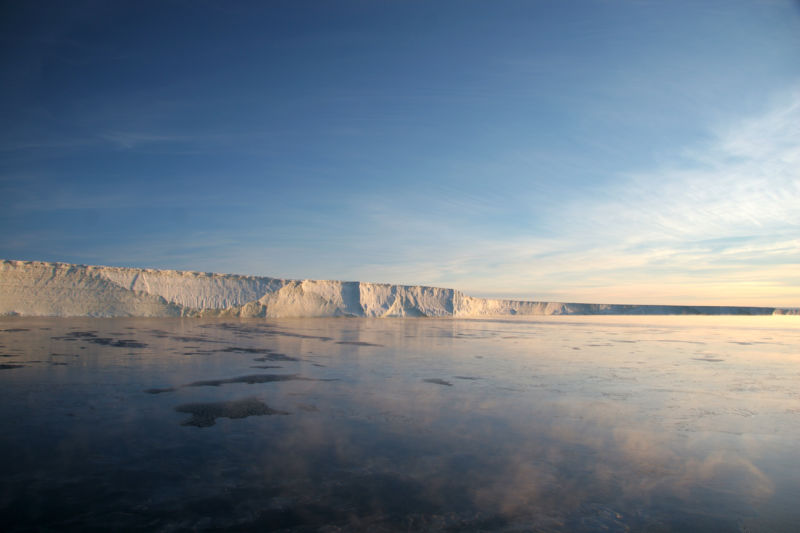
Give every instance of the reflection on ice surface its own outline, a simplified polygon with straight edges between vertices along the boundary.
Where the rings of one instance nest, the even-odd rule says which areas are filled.
[[[0,323],[0,421],[0,522],[8,532],[48,527],[57,530],[120,529],[162,530],[205,529],[316,531],[356,530],[625,531],[792,531],[800,515],[800,322],[794,317],[571,317],[490,320],[418,319],[320,319],[229,321],[162,319],[6,319]]]

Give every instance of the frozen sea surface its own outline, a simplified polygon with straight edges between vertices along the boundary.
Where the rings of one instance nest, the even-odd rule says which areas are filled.
[[[573,317],[488,320],[424,319],[315,319],[234,321],[187,319],[2,319],[0,327],[0,526],[3,531],[209,530],[362,531],[723,531],[752,532],[796,531],[800,521],[800,329],[798,317]]]

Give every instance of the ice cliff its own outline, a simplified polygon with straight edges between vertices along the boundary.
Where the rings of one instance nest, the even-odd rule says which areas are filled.
[[[154,317],[167,316],[310,317],[333,316],[378,317],[471,317],[508,315],[597,314],[791,314],[798,310],[760,307],[702,307],[595,304],[539,302],[473,298],[453,289],[358,282],[306,280],[287,280],[275,278],[179,271],[76,265],[63,263],[2,260],[0,264],[0,315],[45,316],[80,316],[103,317],[128,316]]]

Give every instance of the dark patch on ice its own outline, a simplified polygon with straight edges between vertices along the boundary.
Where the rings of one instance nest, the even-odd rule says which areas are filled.
[[[297,404],[297,407],[301,410],[307,412],[318,412],[319,410],[315,405],[311,404]]]
[[[302,377],[296,374],[252,374],[238,377],[197,381],[182,385],[180,387],[164,388],[156,388],[146,389],[144,392],[151,394],[158,394],[168,392],[173,392],[181,388],[188,387],[193,387],[212,386],[216,387],[227,384],[234,384],[238,383],[251,384],[255,384],[290,381],[338,381],[335,379],[318,379]]]
[[[332,337],[309,335],[289,332],[278,329],[274,326],[269,324],[263,324],[256,326],[246,326],[229,323],[223,323],[200,327],[215,327],[222,329],[236,332],[242,334],[252,333],[261,336],[279,336],[326,341],[332,341]]]
[[[724,360],[725,359],[713,358],[691,358],[694,360],[714,363],[715,362],[723,362]]]
[[[130,339],[122,339],[116,340],[108,338],[95,338],[88,341],[100,345],[117,347],[128,348],[146,348],[148,344],[137,341]]]
[[[272,353],[273,350],[265,348],[260,348],[240,347],[232,346],[217,351],[228,353],[236,353],[259,354],[263,354]]]
[[[428,378],[430,379],[425,379],[422,381],[429,383],[441,385],[446,386],[452,386],[452,383],[449,382],[443,379],[437,378]]]
[[[213,386],[217,386],[236,383],[255,384],[274,382],[278,382],[298,380],[312,380],[308,378],[301,377],[295,374],[254,374],[231,378],[207,380],[203,380],[194,382],[184,385],[186,387]]]
[[[223,341],[221,341],[205,338],[207,337],[187,336],[172,336],[171,338],[180,342],[190,342],[213,343],[219,343]]]
[[[345,345],[362,346],[366,346],[381,347],[385,345],[372,343],[361,341],[336,341],[335,344]]]
[[[230,353],[232,350],[206,349],[198,347],[192,346],[185,346],[181,349],[185,350],[182,355],[201,355],[218,354],[221,352],[226,352]]]
[[[7,354],[3,353],[5,354],[0,354],[0,357],[4,358],[17,357],[18,357],[22,354]]]
[[[50,338],[54,340],[73,341],[83,341],[105,346],[129,348],[144,348],[148,345],[131,339],[120,339],[116,340],[112,338],[104,337],[98,337],[96,331],[74,331],[64,336],[55,336]]]
[[[455,379],[468,380],[477,380],[482,379],[481,377],[465,376],[454,376]]]
[[[6,370],[10,369],[21,368],[25,366],[26,365],[14,364],[0,364],[0,370]]]
[[[268,332],[267,334],[278,336],[290,337],[303,339],[327,341],[332,341],[333,338],[325,336],[319,336],[300,334],[288,332],[278,331]]]
[[[61,362],[51,362],[50,365],[53,366],[67,366],[68,364],[69,363]]]
[[[254,365],[250,367],[252,368],[265,369],[271,369],[282,368],[281,366],[277,365]]]
[[[173,392],[177,390],[177,388],[149,388],[151,389],[146,389],[144,392],[151,394],[157,394],[169,392]]]
[[[31,330],[27,328],[8,328],[6,329],[0,330],[0,331],[7,332],[27,332]]]
[[[214,426],[217,418],[241,419],[251,416],[282,415],[287,415],[291,413],[270,408],[260,400],[256,398],[244,398],[244,399],[221,402],[207,403],[195,403],[183,404],[175,407],[175,411],[193,415],[181,424],[186,426],[207,427]]]
[[[300,360],[286,355],[281,353],[271,353],[264,356],[252,359],[254,360],[252,361],[265,362],[269,361],[274,362],[278,361],[287,362],[295,362]]]

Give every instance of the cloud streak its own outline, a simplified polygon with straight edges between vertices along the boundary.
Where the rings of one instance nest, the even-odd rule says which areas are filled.
[[[511,227],[504,237],[495,226],[481,225],[481,217],[491,216],[491,209],[473,210],[459,208],[465,203],[481,203],[473,198],[444,201],[437,212],[426,200],[412,208],[374,199],[360,210],[373,236],[392,243],[391,252],[377,240],[362,246],[375,252],[363,254],[366,263],[349,270],[356,277],[456,286],[476,295],[631,303],[798,305],[800,295],[800,238],[800,92],[795,92],[785,101],[762,116],[732,124],[717,131],[713,141],[678,154],[680,163],[649,171],[626,174],[600,193],[552,200],[545,206],[531,205],[531,210],[542,211],[552,232],[545,237],[534,229],[527,234]],[[522,216],[518,225],[536,225]],[[368,258],[383,255],[388,260],[372,262]]]
[[[563,236],[566,241],[578,243],[582,250],[554,250],[556,269],[534,265],[531,269],[545,279],[571,271],[574,287],[587,291],[586,280],[596,279],[599,285],[592,291],[599,299],[624,294],[637,301],[650,300],[649,295],[668,296],[659,286],[682,286],[681,297],[713,302],[746,303],[796,305],[800,299],[798,276],[786,275],[800,265],[800,145],[800,92],[795,92],[782,104],[760,117],[733,124],[720,131],[710,145],[686,151],[681,166],[631,174],[607,192],[604,198],[583,198],[566,207],[567,218]],[[569,282],[555,285],[569,288]],[[636,299],[637,287],[642,296]]]

